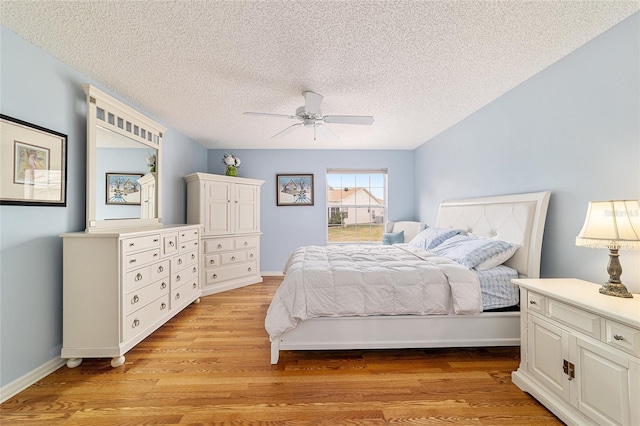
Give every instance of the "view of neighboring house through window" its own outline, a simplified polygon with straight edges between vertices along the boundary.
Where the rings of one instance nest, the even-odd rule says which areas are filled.
[[[386,202],[387,174],[387,169],[365,170],[327,169],[327,242],[346,243],[380,242],[382,238],[386,216],[387,206]]]

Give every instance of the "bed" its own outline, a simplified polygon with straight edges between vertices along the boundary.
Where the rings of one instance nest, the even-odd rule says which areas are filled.
[[[360,257],[371,264],[362,266],[365,271],[385,262],[385,254],[415,264],[414,256],[429,263],[420,274],[429,275],[425,270],[437,269],[450,283],[450,299],[442,303],[449,304],[445,310],[440,306],[425,311],[424,304],[439,305],[435,303],[414,303],[417,310],[402,314],[402,306],[399,314],[381,315],[369,306],[364,307],[367,313],[351,311],[343,306],[341,315],[331,314],[323,316],[321,311],[306,316],[306,311],[313,311],[312,307],[297,308],[300,314],[287,326],[276,326],[284,320],[276,317],[281,314],[283,302],[279,301],[278,307],[274,306],[283,286],[291,281],[300,261],[310,264],[314,254],[320,259],[328,255],[313,247],[297,249],[287,263],[285,277],[269,308],[265,322],[271,343],[271,364],[277,364],[281,350],[326,350],[500,346],[517,346],[520,342],[520,311],[486,311],[470,300],[468,295],[481,289],[473,290],[473,280],[478,281],[475,271],[428,252],[413,249],[405,244],[398,247],[360,246],[344,249],[326,249],[346,265],[341,281],[348,285],[349,267],[358,266]],[[540,192],[469,199],[449,200],[441,203],[435,228],[460,230],[465,234],[518,244],[518,250],[503,264],[522,278],[539,278],[542,241],[550,192]],[[412,301],[417,294],[409,289],[401,299]],[[313,281],[317,273],[305,271],[306,281]],[[391,270],[399,271],[406,269],[401,264],[391,263]],[[430,293],[444,293],[441,287],[433,286]],[[379,297],[379,304],[384,304],[385,299]],[[319,280],[322,267],[317,267]],[[291,306],[285,306],[286,310],[295,311]],[[357,253],[358,247],[362,247],[362,253]],[[347,296],[343,295],[335,299],[341,300]],[[385,282],[381,272],[379,280]]]

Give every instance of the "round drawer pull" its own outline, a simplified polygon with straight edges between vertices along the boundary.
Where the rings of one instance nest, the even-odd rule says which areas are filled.
[[[178,283],[181,279],[181,276],[179,275],[176,276],[176,280]]]
[[[154,239],[153,242],[156,243],[159,241],[158,239]]]
[[[163,302],[160,307],[160,310],[164,310],[166,307],[166,303]]]
[[[139,281],[143,279],[143,277],[141,273],[138,273],[135,277],[135,281]]]
[[[186,247],[186,245],[182,245],[181,248],[181,249],[185,249]]]
[[[254,256],[254,254],[250,254],[250,256],[248,257],[253,258]]]
[[[218,249],[221,249],[222,247],[221,243],[220,245],[219,243],[217,246]]]
[[[132,259],[128,262],[133,263],[134,263],[138,260],[136,259]]]
[[[534,300],[530,300],[529,302],[531,305],[535,305],[538,303]]]
[[[192,253],[191,258],[191,259],[195,259],[195,254]]]
[[[135,294],[131,301],[131,304],[135,304],[139,302],[139,297],[136,295]]]
[[[236,259],[235,255],[234,257],[233,255],[231,258],[231,261],[235,261]]]
[[[134,319],[133,323],[132,324],[132,328],[135,328],[139,326],[140,324],[140,323],[139,319]]]
[[[166,288],[167,286],[165,282],[162,282],[160,287],[162,290]]]
[[[192,288],[195,289],[197,288],[197,283],[194,282],[192,285]]]
[[[176,293],[175,299],[177,300],[180,299],[180,293]]]
[[[180,265],[182,264],[182,259],[181,258],[177,260],[179,261],[177,262],[179,266]]]
[[[217,274],[213,274],[212,278],[215,279],[217,278]]]
[[[135,246],[135,242],[134,244],[133,242],[129,244],[129,247],[134,247]]]
[[[164,270],[163,266],[159,266],[158,268],[158,272],[163,272]]]
[[[248,246],[248,242],[245,241],[244,244],[245,247]]]
[[[197,268],[195,267],[194,266],[192,270],[195,274],[197,272]]]
[[[187,234],[182,233],[181,236],[182,237],[184,238],[186,235]]]
[[[153,257],[158,257],[158,255],[159,254],[155,253],[154,252]]]
[[[252,270],[252,268],[250,267],[246,270],[249,272],[253,271]]]
[[[174,247],[175,243],[173,241],[169,241],[169,245],[170,247]]]
[[[621,335],[616,334],[613,336],[615,340],[619,341],[623,341],[624,339],[625,338]]]
[[[211,265],[215,264],[215,260],[213,259],[211,259],[210,262]]]

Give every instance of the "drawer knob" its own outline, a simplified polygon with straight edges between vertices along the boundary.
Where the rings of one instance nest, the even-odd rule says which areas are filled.
[[[162,282],[160,287],[163,291],[167,286],[165,282]]]
[[[134,244],[133,242],[129,244],[129,247],[134,247],[135,246],[135,242]]]
[[[131,304],[135,304],[139,302],[139,297],[136,295],[135,294],[131,301]]]
[[[195,289],[197,288],[197,283],[194,282],[192,285],[192,288]]]
[[[135,263],[136,261],[135,257],[134,259],[132,259],[128,262],[132,263]]]
[[[219,243],[217,246],[218,249],[221,249],[222,247],[221,243],[220,245]]]
[[[181,248],[182,249],[186,249],[186,245],[182,245]]]
[[[250,267],[246,270],[249,272],[253,271],[252,270],[252,268]]]
[[[624,340],[624,337],[621,335],[616,334],[613,336],[615,340],[622,341]]]
[[[136,278],[135,276],[135,281],[139,281],[142,280],[143,277],[141,273],[137,273]]]
[[[535,305],[538,303],[534,300],[530,300],[529,302],[531,305]]]
[[[248,246],[248,242],[245,241],[244,244],[244,246]]]
[[[253,258],[254,256],[254,254],[250,254],[250,256],[248,257]]]
[[[212,278],[215,279],[217,278],[217,274],[213,274]]]
[[[164,310],[166,307],[166,303],[163,302],[160,307],[160,310]]]
[[[138,327],[140,323],[139,319],[134,319],[133,323],[132,324],[132,328],[134,328]]]
[[[175,245],[173,241],[169,241],[169,245],[170,247],[174,247],[174,245]]]
[[[182,237],[184,238],[186,234],[182,233],[181,236]]]
[[[194,274],[195,273],[197,272],[197,268],[195,267],[194,266],[192,270]]]
[[[192,253],[191,258],[191,259],[195,259],[195,257],[196,257],[194,253]]]
[[[155,253],[154,252],[153,257],[157,257],[158,255],[159,254]]]
[[[154,239],[153,242],[156,243],[159,241],[158,239]]]
[[[213,259],[211,259],[210,262],[210,264],[213,264],[211,265],[215,264],[215,260]]]
[[[237,260],[236,259],[235,256],[232,256],[231,259],[233,261]]]
[[[158,267],[158,272],[161,272],[159,273],[163,272],[164,269],[162,265]]]
[[[177,300],[180,299],[180,293],[176,293],[175,299]]]
[[[181,276],[179,275],[176,276],[176,280],[178,283],[181,279]]]
[[[182,259],[181,258],[179,259],[178,260],[177,262],[179,266],[180,265],[182,264]]]

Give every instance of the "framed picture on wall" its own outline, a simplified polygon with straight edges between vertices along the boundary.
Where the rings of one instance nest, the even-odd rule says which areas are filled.
[[[0,114],[0,204],[15,205],[66,206],[67,150],[67,135]]]
[[[277,186],[277,206],[314,206],[313,174],[277,174],[276,182]]]
[[[117,205],[141,205],[141,200],[140,185],[138,181],[144,174],[138,173],[122,173],[114,172],[112,173],[106,173],[106,204]]]

